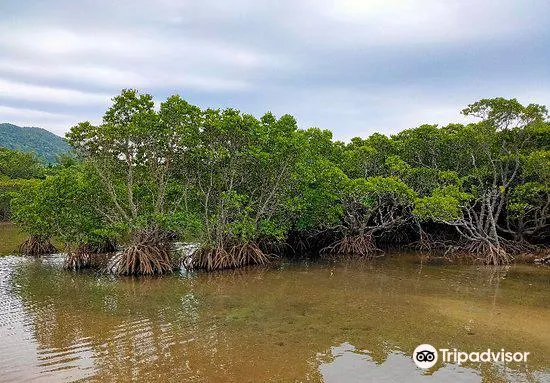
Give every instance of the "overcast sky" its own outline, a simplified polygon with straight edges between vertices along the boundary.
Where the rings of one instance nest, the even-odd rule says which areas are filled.
[[[479,99],[500,96],[550,105],[550,0],[372,0],[368,1],[324,0],[232,1],[122,0],[115,1],[97,0],[0,0],[0,122],[42,127],[61,135],[77,122],[87,120],[98,123],[112,96],[124,88],[134,88],[153,94],[158,102],[175,93],[202,107],[233,107],[258,116],[267,111],[280,115],[287,113],[294,115],[303,129],[312,126],[331,129],[339,140],[377,132],[389,134],[425,123],[445,123],[462,120],[458,110]]]

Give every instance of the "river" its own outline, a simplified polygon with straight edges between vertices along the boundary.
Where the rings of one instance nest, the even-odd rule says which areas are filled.
[[[181,273],[157,278],[116,278],[92,272],[73,273],[61,270],[62,258],[56,255],[37,259],[9,256],[0,257],[0,381],[126,381],[132,379],[151,382],[187,381],[196,382],[495,382],[550,382],[550,268],[544,266],[516,265],[505,267],[421,263],[417,255],[390,256],[368,263],[281,263],[269,268],[253,268],[213,273]],[[416,367],[411,358],[413,350],[421,343],[468,352],[502,349],[530,353],[527,363],[438,363],[428,371]]]

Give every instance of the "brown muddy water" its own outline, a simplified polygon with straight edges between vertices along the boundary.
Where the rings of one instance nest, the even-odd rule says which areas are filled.
[[[90,272],[74,273],[61,270],[61,256],[34,259],[11,256],[0,257],[0,381],[110,381],[285,382],[550,382],[550,267],[521,265],[497,268],[465,265],[432,265],[418,262],[418,257],[403,255],[389,257],[365,264],[281,264],[267,269],[257,268],[216,273],[177,274],[159,278],[115,278]],[[461,365],[439,363],[429,371],[416,368],[411,356],[416,346],[423,343],[469,352],[495,350],[530,352],[527,363],[472,363]]]

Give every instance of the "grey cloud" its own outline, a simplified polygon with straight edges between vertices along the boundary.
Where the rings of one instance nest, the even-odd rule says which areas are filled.
[[[519,0],[450,1],[336,0],[264,2],[237,0],[231,2],[159,0],[84,1],[54,0],[46,2],[31,0],[24,3],[4,2],[0,9],[0,121],[17,121],[29,125],[41,125],[60,133],[82,119],[97,120],[103,114],[108,98],[124,87],[135,87],[151,93],[160,100],[170,94],[178,93],[200,106],[233,107],[258,115],[270,110],[278,114],[294,114],[303,128],[312,125],[333,129],[337,138],[346,139],[358,134],[366,135],[375,131],[390,133],[425,122],[444,123],[461,118],[458,112],[464,105],[482,97],[503,96],[550,104],[550,55],[550,35],[545,18],[550,12],[550,4],[542,0],[526,3]]]

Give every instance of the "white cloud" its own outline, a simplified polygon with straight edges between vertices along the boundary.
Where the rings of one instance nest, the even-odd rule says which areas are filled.
[[[111,97],[124,87],[136,88],[159,97],[176,92],[202,106],[236,107],[251,113],[261,113],[266,110],[295,114],[302,127],[314,125],[335,130],[335,137],[344,138],[380,131],[391,133],[423,123],[444,123],[460,119],[459,110],[467,103],[483,97],[503,96],[545,102],[548,79],[547,27],[548,1],[534,1],[528,6],[518,0],[286,0],[267,2],[252,0],[217,1],[143,0],[100,0],[81,2],[55,0],[10,6],[8,12],[0,14],[0,102],[29,111],[28,116],[3,109],[0,115],[26,124],[66,129],[75,122],[88,118],[100,118]],[[37,104],[45,111],[33,111]],[[75,113],[83,116],[72,120]]]
[[[111,96],[109,95],[55,87],[47,86],[35,85],[7,80],[0,78],[0,98],[12,100],[18,100],[39,102],[46,103],[53,103],[69,105],[87,105],[92,104],[107,105]]]
[[[160,30],[131,32],[123,29],[105,29],[92,33],[84,28],[76,31],[64,26],[38,25],[24,28],[7,24],[0,27],[0,49],[4,50],[6,56],[0,63],[0,73],[26,78],[31,83],[38,79],[42,83],[46,80],[70,81],[86,88],[101,88],[116,91],[123,87],[132,87],[152,89],[171,87],[209,91],[244,91],[253,87],[248,78],[257,71],[284,65],[281,58],[274,59],[263,53],[217,39],[196,39],[176,34],[164,33]]]
[[[187,62],[196,63],[214,63],[249,69],[271,62],[267,56],[256,52],[218,41],[191,39],[181,36],[170,34],[164,34],[159,31],[132,31],[120,29],[110,29],[92,32],[84,29],[76,31],[71,29],[48,25],[43,25],[39,27],[15,27],[11,25],[4,25],[0,30],[0,45],[10,49],[14,53],[22,55],[32,54],[36,56],[48,58],[53,56],[64,57],[84,57],[89,60],[100,58],[107,61],[111,61],[119,59],[134,60],[157,64],[182,60],[179,64],[183,65]]]
[[[142,86],[147,83],[147,79],[137,73],[106,66],[100,66],[85,64],[68,64],[56,61],[44,61],[36,63],[25,60],[12,60],[9,59],[0,61],[0,73],[5,73],[33,78],[53,80],[51,79],[64,80],[68,79],[77,80],[91,84],[101,84],[104,86]]]
[[[509,1],[445,0],[321,0],[310,7],[310,12],[316,15],[302,20],[296,19],[294,27],[302,37],[308,40],[324,41],[329,44],[335,43],[369,47],[397,47],[407,45],[476,43],[480,41],[491,41],[516,36],[529,31],[525,29],[525,19],[519,16],[526,11],[520,4]],[[529,33],[536,34],[537,30],[533,28]]]
[[[71,116],[64,114],[53,113],[45,111],[23,108],[16,108],[5,106],[0,105],[0,121],[6,121],[12,117],[20,118],[25,117],[29,119],[45,119],[55,121],[62,121],[72,117]]]
[[[115,93],[122,88],[141,88],[156,89],[164,87],[181,87],[209,91],[240,91],[250,89],[252,85],[248,81],[238,79],[197,75],[190,73],[175,73],[169,68],[162,70],[158,68],[146,66],[142,68],[135,68],[134,71],[119,69],[112,66],[79,63],[67,64],[56,61],[43,61],[37,64],[22,60],[8,60],[0,61],[0,73],[24,76],[29,78],[65,81],[69,80],[83,84],[111,88]]]

